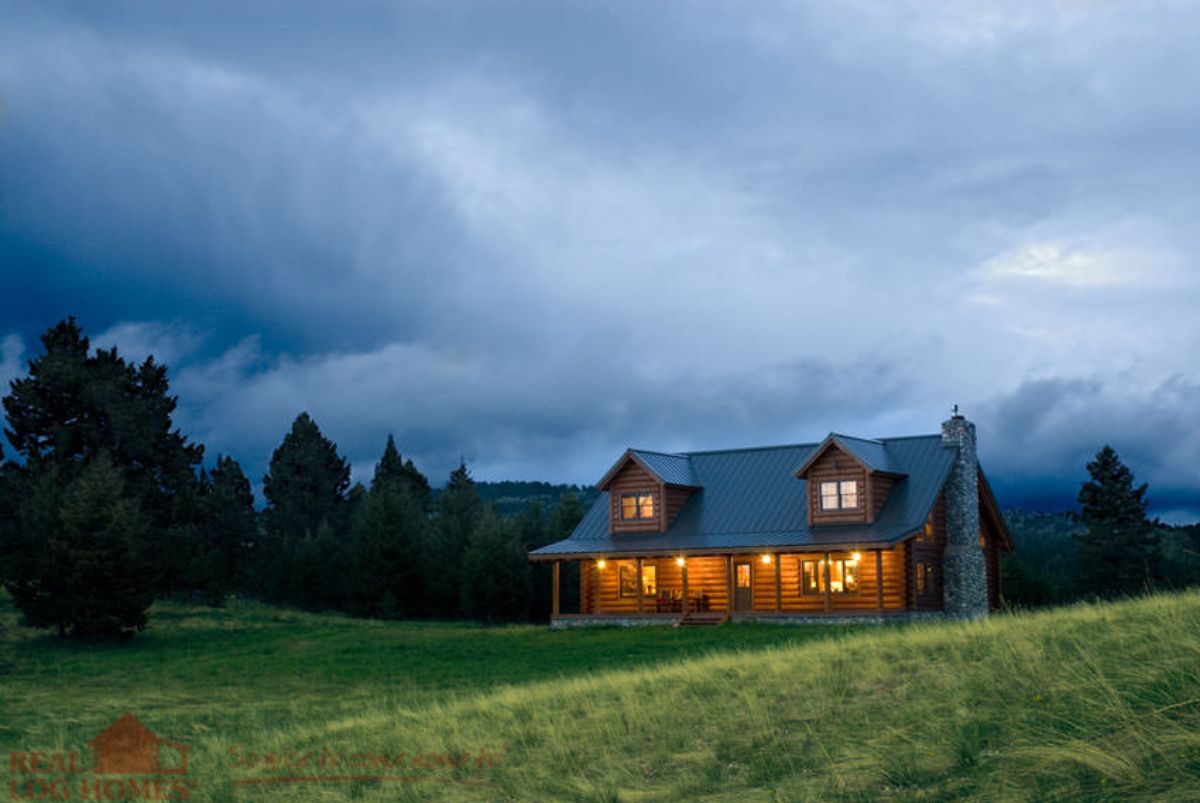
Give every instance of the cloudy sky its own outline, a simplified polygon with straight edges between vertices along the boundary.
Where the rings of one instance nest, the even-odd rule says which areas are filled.
[[[0,381],[21,373],[45,327],[74,314],[96,341],[139,358],[151,352],[171,365],[181,427],[209,451],[235,455],[257,477],[296,413],[308,409],[364,477],[389,434],[437,483],[463,455],[477,478],[594,482],[626,445],[672,450],[809,441],[835,430],[871,437],[934,431],[955,402],[979,425],[983,461],[1005,504],[1057,510],[1071,505],[1088,456],[1110,441],[1151,487],[1151,507],[1176,521],[1200,518],[1200,26],[1200,8],[1191,3],[657,2],[372,2],[0,3]]]

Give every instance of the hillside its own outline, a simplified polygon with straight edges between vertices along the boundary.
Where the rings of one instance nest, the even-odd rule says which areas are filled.
[[[544,511],[550,510],[568,491],[578,498],[585,509],[591,504],[598,495],[598,491],[592,486],[582,486],[566,484],[555,484],[538,481],[476,481],[476,490],[484,501],[493,505],[501,515],[512,516],[521,514],[532,504],[540,505]],[[437,488],[434,492],[435,497],[442,490]]]
[[[324,799],[645,800],[946,799],[1193,799],[1200,782],[1200,592],[994,618],[982,622],[849,630],[728,626],[703,632],[649,629],[559,633],[533,627],[488,630],[458,625],[365,622],[239,605],[227,612],[159,606],[150,630],[127,647],[89,649],[15,629],[9,613],[0,658],[7,703],[0,717],[0,749],[84,749],[84,742],[126,709],[158,731],[192,746],[192,800],[309,800],[319,788],[298,783],[256,786],[249,798],[232,787],[232,778],[287,776],[286,769],[265,766],[261,751],[325,751],[333,754],[484,753],[495,766],[428,767],[412,774],[423,782],[331,782],[318,784]],[[230,767],[230,757],[260,752],[252,769]]]

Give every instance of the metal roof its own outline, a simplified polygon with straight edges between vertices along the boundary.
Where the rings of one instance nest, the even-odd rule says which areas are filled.
[[[831,445],[835,445],[850,454],[870,471],[901,475],[906,473],[897,459],[893,458],[886,442],[881,440],[872,440],[852,437],[832,432],[809,456],[796,470],[797,475],[804,473],[819,456]]]
[[[852,439],[858,443],[877,443],[884,453],[881,470],[906,475],[897,481],[874,524],[809,527],[807,519],[807,481],[796,476],[796,471],[822,444],[811,444],[664,455],[682,460],[669,462],[675,468],[685,459],[694,484],[697,488],[666,533],[609,533],[609,493],[601,493],[569,538],[530,552],[533,557],[580,557],[596,554],[665,554],[740,549],[891,545],[920,530],[933,507],[955,462],[956,446],[943,444],[940,434],[869,441]]]
[[[690,463],[690,454],[674,454],[635,449],[628,449],[604,476],[597,485],[602,489],[607,486],[608,482],[618,473],[628,459],[633,458],[665,484],[692,487],[701,487]]]

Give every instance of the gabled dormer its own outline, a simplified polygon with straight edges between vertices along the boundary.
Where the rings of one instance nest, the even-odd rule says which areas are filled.
[[[906,475],[891,462],[884,443],[831,433],[796,470],[796,476],[807,481],[809,522],[811,526],[844,524],[873,523],[886,503],[892,489]]]
[[[610,533],[665,532],[693,492],[700,488],[687,456],[629,449],[614,465],[598,483],[598,488],[610,494]]]

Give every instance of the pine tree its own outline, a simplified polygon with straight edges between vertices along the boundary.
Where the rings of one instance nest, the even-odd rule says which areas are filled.
[[[496,623],[525,620],[528,614],[530,587],[530,574],[528,561],[515,523],[488,511],[479,520],[470,537],[463,563],[462,596],[464,612],[485,623]]]
[[[428,520],[421,506],[406,489],[385,483],[377,486],[368,493],[354,516],[351,579],[351,610],[358,615],[385,618],[413,617],[427,614],[430,606],[427,598],[424,557],[428,542]]]
[[[382,457],[377,464],[371,486],[374,491],[383,484],[391,484],[407,491],[416,502],[425,510],[429,508],[431,492],[428,480],[415,466],[412,460],[404,461],[395,445],[394,438],[389,434]]]
[[[60,498],[62,472],[56,469],[42,475],[36,480],[35,497],[25,513],[35,517],[39,536],[24,543],[18,579],[9,587],[28,624],[37,627],[56,627],[61,635],[69,634],[82,638],[125,638],[146,625],[146,613],[158,590],[157,566],[146,558],[142,548],[147,522],[134,501],[125,496],[123,477],[104,454],[90,460]]]
[[[448,484],[438,499],[434,542],[427,551],[428,575],[433,581],[430,595],[436,615],[455,616],[461,614],[461,584],[464,560],[468,541],[486,510],[465,463],[461,463],[451,474]]]
[[[429,485],[422,475],[418,484],[413,482],[411,461],[405,464],[401,459],[393,438],[389,435],[382,455],[376,466],[370,492],[365,493],[353,516],[351,576],[351,610],[359,615],[389,618],[420,616],[430,611],[425,573],[429,541],[429,523],[425,508]]]
[[[267,595],[278,600],[295,602],[308,607],[333,607],[331,600],[344,599],[345,578],[335,578],[334,588],[319,587],[330,567],[322,562],[327,559],[340,566],[344,550],[336,550],[337,533],[347,530],[350,507],[346,499],[351,477],[349,465],[338,453],[335,444],[323,435],[315,422],[307,413],[301,413],[294,421],[290,430],[273,454],[263,488],[267,506],[263,514],[264,542],[258,562],[259,571],[265,578]]]
[[[323,520],[335,524],[350,483],[350,469],[348,463],[337,452],[336,445],[322,434],[314,420],[306,413],[301,413],[294,421],[290,430],[272,456],[268,473],[264,478],[263,492],[267,502],[264,518],[268,532],[284,543],[315,535]]]
[[[1087,466],[1091,479],[1081,484],[1078,501],[1081,506],[1079,520],[1087,529],[1075,536],[1078,543],[1082,580],[1085,591],[1101,595],[1113,595],[1140,592],[1154,582],[1153,569],[1157,562],[1158,537],[1146,515],[1146,483],[1134,488],[1134,475],[1110,446],[1106,445]]]
[[[156,564],[150,574],[160,582],[160,592],[174,586],[182,571],[180,558],[189,552],[178,547],[194,524],[199,483],[195,468],[202,461],[203,447],[189,443],[172,423],[177,400],[170,395],[166,367],[157,364],[152,356],[136,367],[120,357],[116,348],[91,352],[90,343],[74,320],[68,318],[46,331],[41,339],[45,352],[30,362],[27,376],[15,380],[3,402],[8,421],[7,436],[23,463],[9,465],[5,485],[20,489],[6,539],[10,548],[7,563],[18,571],[35,571],[44,556],[48,522],[57,522],[67,493],[81,478],[86,468],[101,458],[118,474],[123,495],[137,511],[140,526],[127,530],[142,541],[134,551]],[[24,578],[9,573],[6,580],[19,586]]]
[[[218,455],[213,471],[208,475],[203,502],[200,555],[196,563],[196,586],[204,591],[206,600],[211,604],[219,603],[225,596],[236,591],[252,590],[255,586],[252,574],[252,556],[258,544],[258,517],[254,507],[254,497],[249,481],[235,459]]]

